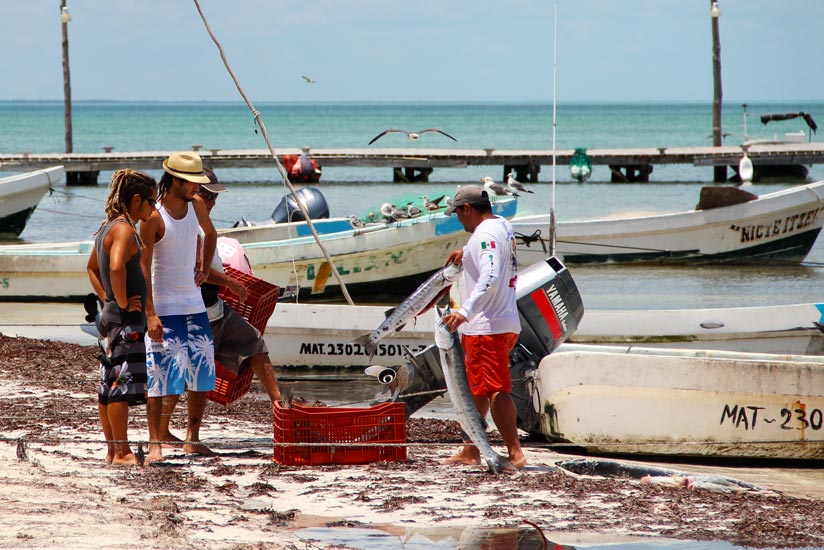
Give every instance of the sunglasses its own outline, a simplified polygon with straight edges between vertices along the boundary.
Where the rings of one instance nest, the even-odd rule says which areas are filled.
[[[145,201],[148,202],[151,208],[156,208],[156,203],[157,203],[156,199],[150,197],[148,198],[144,198]]]
[[[197,193],[207,202],[216,200],[219,194],[214,192],[209,191],[202,187],[201,187]]]

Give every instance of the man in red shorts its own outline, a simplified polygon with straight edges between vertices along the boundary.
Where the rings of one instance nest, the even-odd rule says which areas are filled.
[[[467,185],[460,188],[445,213],[449,215],[455,213],[466,231],[473,234],[464,248],[451,252],[445,263],[462,263],[461,308],[444,317],[443,323],[451,332],[464,325],[461,341],[465,354],[465,365],[470,389],[482,419],[491,411],[493,419],[508,449],[510,462],[517,468],[522,468],[527,464],[518,437],[516,422],[517,412],[511,396],[511,381],[509,367],[509,354],[518,339],[520,324],[516,301],[517,260],[513,227],[506,219],[493,214],[487,191],[476,185]],[[466,441],[462,450],[446,460],[446,464],[480,464],[480,453],[474,445]]]

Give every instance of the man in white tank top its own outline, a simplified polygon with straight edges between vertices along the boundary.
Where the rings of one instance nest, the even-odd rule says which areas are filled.
[[[162,441],[181,443],[177,438],[162,437],[161,420],[163,414],[171,414],[184,390],[188,391],[188,411],[187,436],[182,449],[188,453],[213,455],[212,451],[200,442],[199,430],[202,422],[208,392],[215,389],[215,372],[213,338],[199,287],[207,278],[215,247],[217,236],[204,202],[197,194],[201,184],[210,182],[203,173],[202,160],[195,152],[172,153],[163,163],[164,173],[159,183],[157,211],[145,222],[141,223],[140,233],[145,246],[142,257],[142,265],[148,288],[146,310],[149,340],[147,348],[148,394],[147,412],[150,442],[147,463],[162,459]],[[197,239],[201,228],[204,235],[200,261],[197,256]]]

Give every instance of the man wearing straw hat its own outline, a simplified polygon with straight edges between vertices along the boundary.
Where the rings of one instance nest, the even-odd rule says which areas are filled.
[[[210,182],[203,172],[202,160],[196,152],[174,153],[163,162],[164,173],[159,182],[157,209],[146,222],[141,223],[140,233],[145,246],[142,258],[142,264],[148,288],[146,311],[149,341],[147,345],[148,394],[147,412],[150,442],[147,463],[162,459],[161,419],[163,414],[171,414],[183,391],[187,391],[188,415],[186,440],[183,445],[184,452],[210,456],[215,454],[200,442],[199,430],[202,423],[208,392],[215,389],[215,371],[213,339],[208,318],[199,287],[207,278],[217,239],[217,235],[204,202],[198,195],[201,184]],[[201,254],[197,255],[198,235],[203,231]]]

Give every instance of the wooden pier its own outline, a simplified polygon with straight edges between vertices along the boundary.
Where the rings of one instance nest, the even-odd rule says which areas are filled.
[[[517,179],[524,182],[537,182],[542,167],[552,165],[552,150],[460,149],[432,149],[414,148],[392,149],[292,149],[277,149],[279,155],[298,154],[305,150],[320,167],[363,167],[392,169],[393,181],[426,181],[430,173],[436,168],[464,168],[470,166],[501,166],[503,180],[509,171],[514,171]],[[612,181],[648,181],[655,165],[729,166],[736,169],[744,151],[742,146],[669,147],[626,149],[591,149],[587,151],[593,165],[610,166]],[[158,170],[171,151],[120,152],[108,150],[102,153],[33,153],[29,152],[0,154],[0,171],[28,171],[56,165],[64,165],[68,184],[95,184],[100,171],[111,171],[127,167],[139,170]],[[774,145],[752,145],[746,149],[755,167],[822,164],[824,160],[824,142]],[[192,146],[212,168],[266,168],[274,165],[267,149],[226,150]],[[556,157],[557,166],[568,166],[574,150],[557,150]]]

